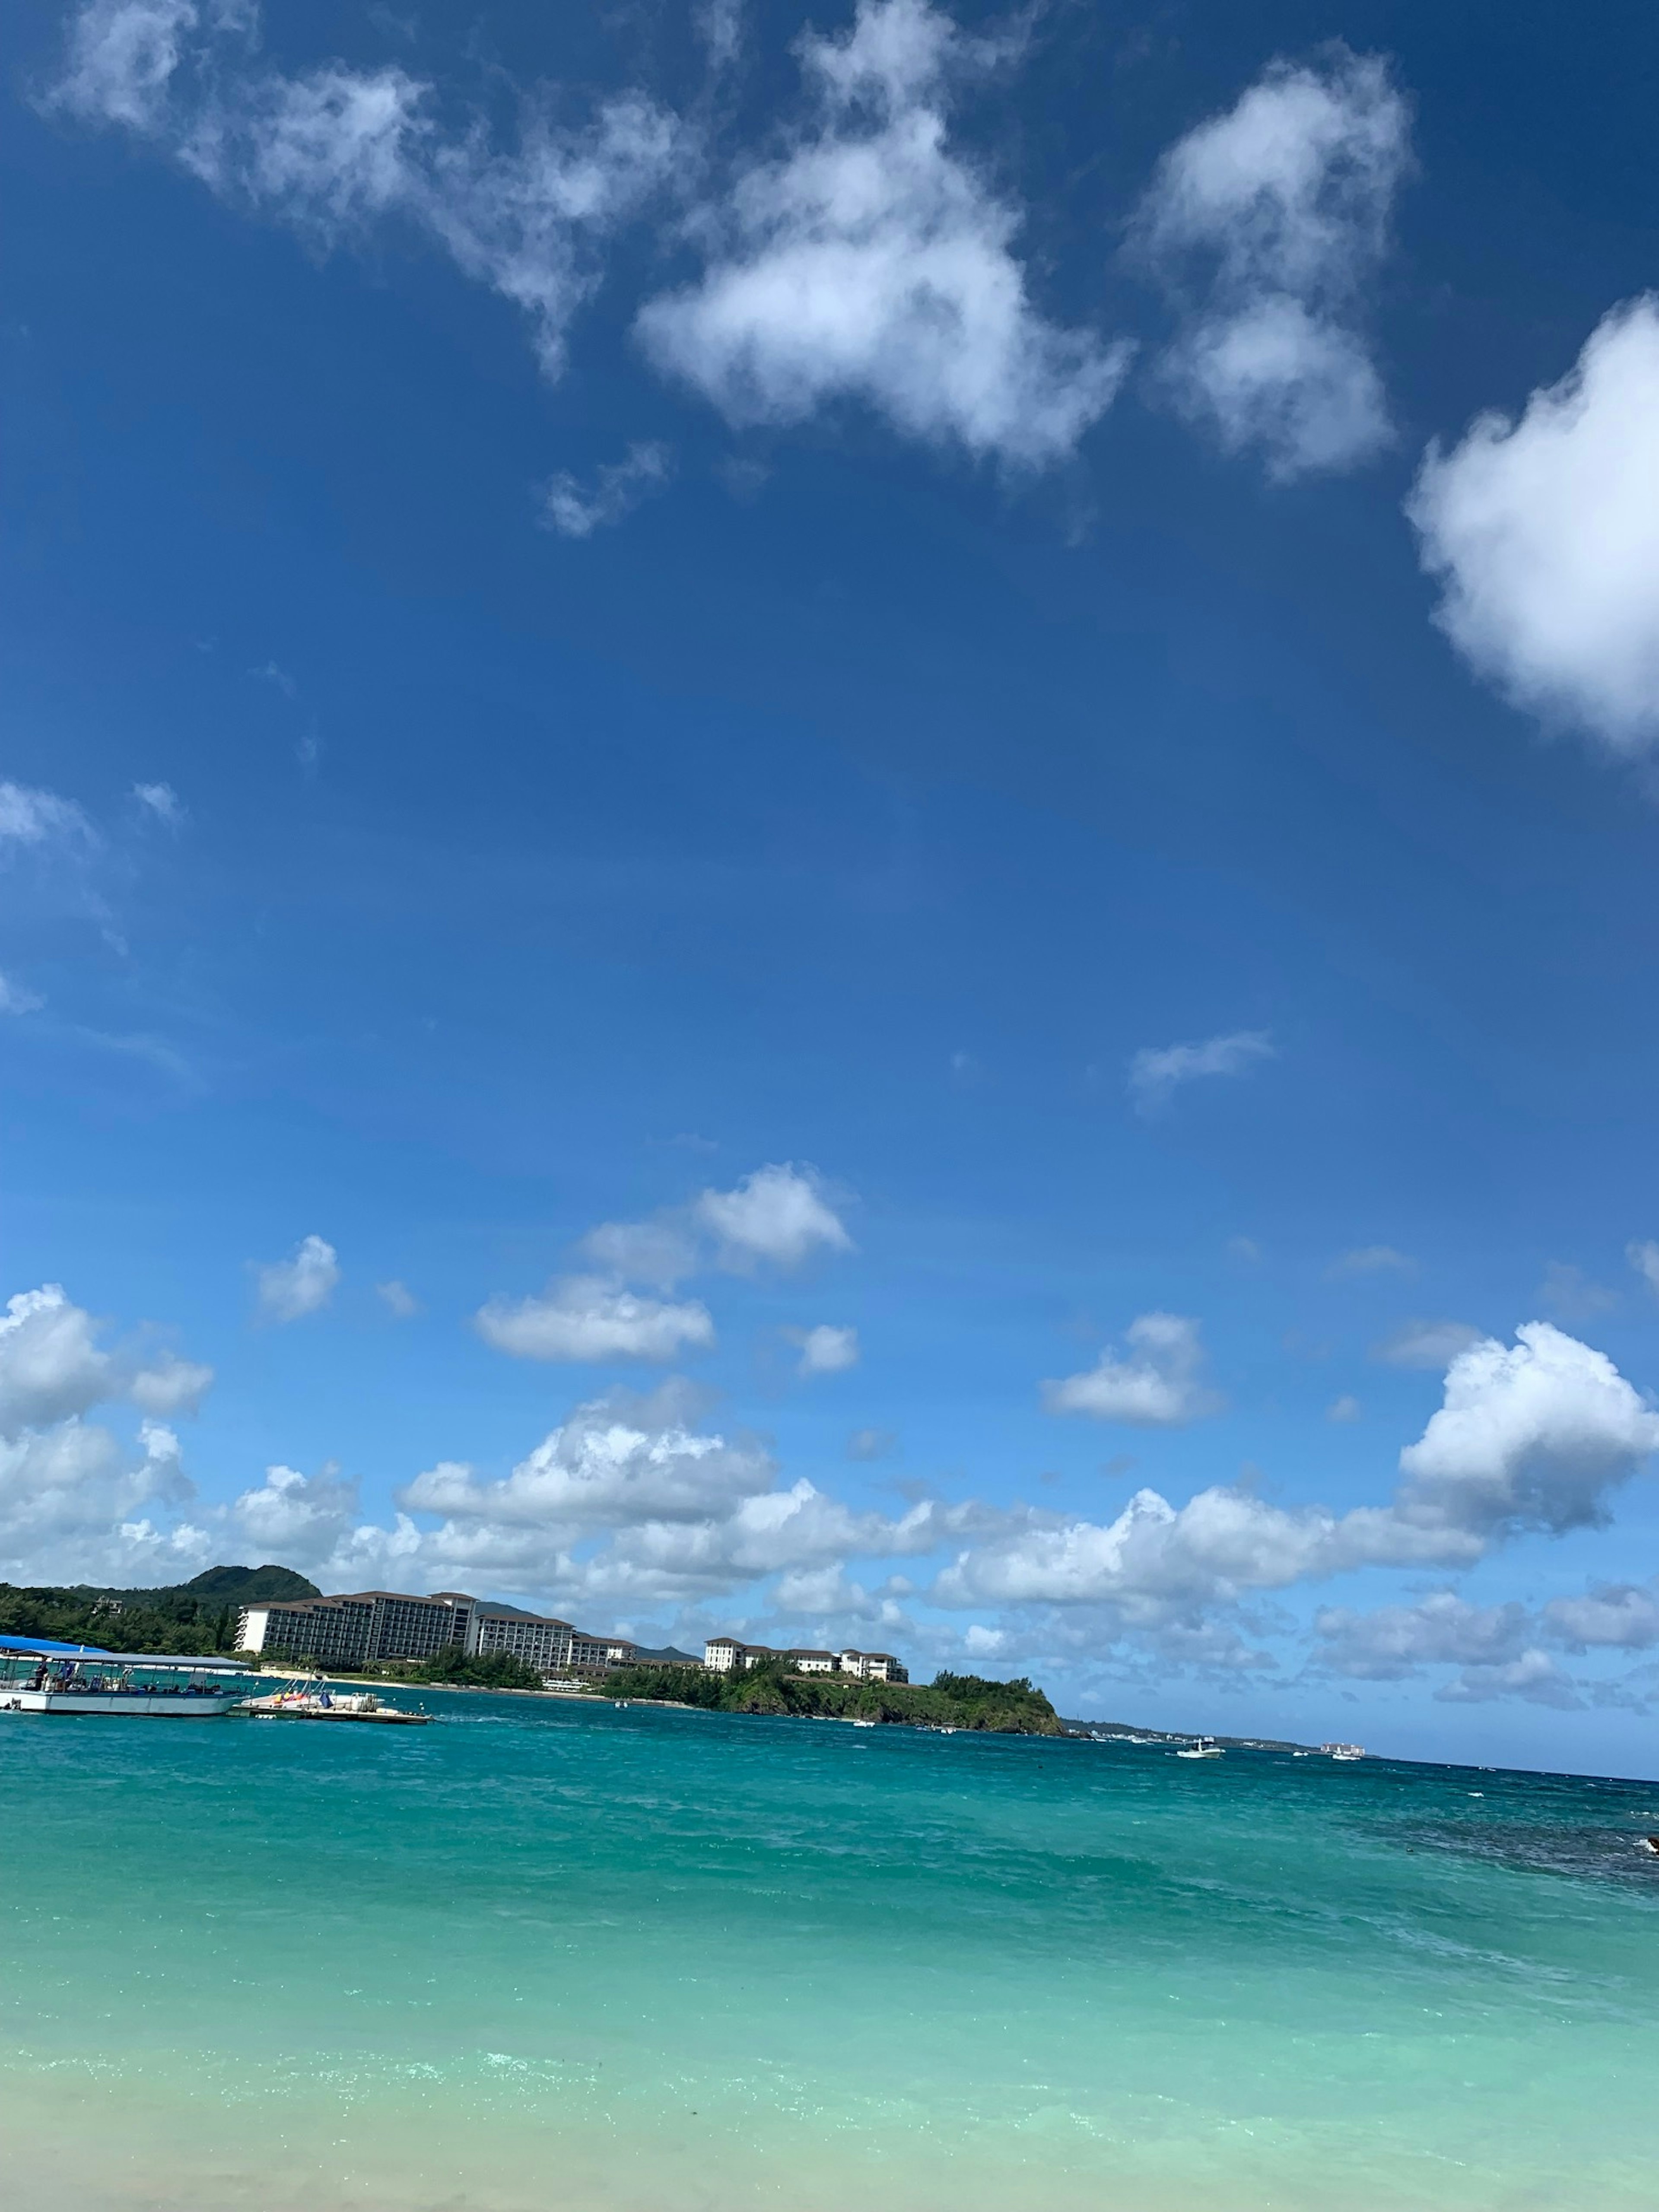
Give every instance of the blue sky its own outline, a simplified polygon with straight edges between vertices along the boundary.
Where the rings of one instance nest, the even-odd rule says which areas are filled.
[[[901,0],[797,16],[731,6],[548,11],[106,0],[8,21],[6,465],[0,968],[5,980],[0,1576],[159,1582],[222,1558],[285,1559],[330,1585],[461,1586],[682,1643],[720,1629],[1038,1675],[1066,1710],[1528,1764],[1652,1771],[1659,1301],[1652,746],[1659,734],[1659,366],[1649,82],[1659,33],[1631,19],[1593,42],[1565,8],[941,10]]]

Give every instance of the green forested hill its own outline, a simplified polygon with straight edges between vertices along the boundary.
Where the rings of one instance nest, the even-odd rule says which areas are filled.
[[[216,1565],[183,1585],[142,1589],[101,1589],[88,1585],[20,1587],[0,1583],[0,1635],[32,1636],[93,1644],[112,1651],[195,1654],[228,1652],[235,1646],[236,1609],[240,1604],[260,1600],[319,1595],[315,1584],[290,1569],[267,1564],[258,1567]]]

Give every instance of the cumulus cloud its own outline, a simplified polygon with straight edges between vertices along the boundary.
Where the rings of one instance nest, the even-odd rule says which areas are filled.
[[[335,61],[290,76],[258,61],[255,9],[187,0],[90,0],[70,18],[67,66],[52,102],[87,123],[118,125],[149,140],[231,204],[287,223],[325,249],[387,220],[405,224],[445,250],[462,272],[516,305],[529,319],[544,371],[560,370],[568,321],[597,283],[596,245],[647,199],[687,155],[686,134],[675,118],[636,92],[604,101],[585,128],[556,123],[547,98],[524,97],[516,144],[498,148],[481,115],[447,131],[435,88],[394,64],[358,70]]]
[[[513,1302],[499,1297],[489,1301],[475,1317],[475,1327],[487,1343],[514,1356],[550,1361],[594,1361],[623,1358],[669,1362],[687,1348],[709,1348],[716,1341],[714,1323],[707,1309],[698,1301],[675,1303],[638,1296],[599,1276],[567,1277],[553,1284],[544,1296]]]
[[[1428,1664],[1496,1666],[1522,1656],[1537,1630],[1526,1607],[1516,1602],[1482,1607],[1444,1589],[1413,1605],[1385,1607],[1365,1612],[1322,1607],[1315,1614],[1314,1631],[1318,1642],[1318,1663],[1343,1676],[1371,1680],[1401,1680]]]
[[[709,264],[696,284],[647,303],[637,322],[646,349],[663,368],[702,392],[733,424],[797,422],[836,399],[863,400],[907,434],[1031,467],[1065,457],[1110,404],[1127,366],[1127,349],[1049,323],[1035,308],[1014,247],[1021,215],[948,140],[951,82],[990,57],[925,0],[863,0],[845,37],[804,36],[798,47],[814,112],[779,159],[744,167],[726,196],[702,210],[693,233],[709,240]]]
[[[1644,1584],[1600,1584],[1579,1597],[1553,1600],[1543,1607],[1543,1621],[1548,1634],[1574,1650],[1596,1648],[1641,1650],[1659,1644],[1659,1589],[1652,1582]]]
[[[114,1395],[118,1389],[111,1357],[98,1346],[99,1326],[88,1313],[71,1303],[60,1285],[50,1285],[9,1297],[0,1327],[0,1435],[15,1436],[25,1427],[40,1427],[82,1413],[95,1404]]]
[[[1276,1056],[1270,1036],[1261,1031],[1240,1031],[1217,1036],[1201,1042],[1139,1049],[1131,1059],[1128,1083],[1130,1091],[1141,1112],[1151,1112],[1164,1103],[1177,1086],[1197,1079],[1241,1074],[1261,1060]]]
[[[1146,1426],[1180,1426],[1220,1411],[1224,1401],[1203,1381],[1205,1358],[1200,1324],[1191,1318],[1154,1311],[1136,1318],[1126,1333],[1128,1355],[1119,1358],[1108,1348],[1093,1368],[1063,1379],[1045,1381],[1042,1386],[1044,1407],[1051,1413],[1086,1414],[1094,1418]]]
[[[376,1293],[394,1319],[405,1320],[416,1316],[422,1310],[419,1300],[405,1284],[396,1278],[375,1285]]]
[[[1400,1324],[1389,1336],[1372,1347],[1370,1357],[1382,1363],[1407,1369],[1441,1370],[1470,1346],[1480,1340],[1481,1332],[1469,1324],[1455,1321],[1413,1318]]]
[[[176,1507],[191,1495],[173,1434],[162,1426],[146,1423],[141,1431],[142,1455],[135,1459],[108,1430],[76,1415],[42,1429],[26,1428],[0,1439],[0,1571],[21,1581],[96,1576],[101,1568],[115,1571],[150,1549],[149,1525],[130,1526],[131,1516],[152,1499]],[[187,1559],[193,1531],[183,1532],[175,1555]]]
[[[843,1371],[856,1364],[860,1355],[856,1328],[819,1324],[806,1329],[785,1328],[782,1333],[786,1340],[799,1347],[800,1355],[797,1370],[804,1378]]]
[[[1190,416],[1210,423],[1228,451],[1260,447],[1270,475],[1279,479],[1352,466],[1372,456],[1391,436],[1383,390],[1359,325],[1364,303],[1386,248],[1391,204],[1408,161],[1408,112],[1383,60],[1336,47],[1317,66],[1275,62],[1230,111],[1199,125],[1164,156],[1134,227],[1138,252],[1189,302],[1185,327],[1164,367],[1178,401]],[[1208,287],[1200,302],[1186,289],[1194,267],[1208,270]]]
[[[216,1377],[211,1365],[184,1359],[167,1352],[150,1366],[141,1370],[130,1379],[127,1395],[143,1412],[160,1419],[195,1413]]]
[[[1589,732],[1617,754],[1639,754],[1659,737],[1659,299],[1649,294],[1612,310],[1591,335],[1572,370],[1559,383],[1534,391],[1519,418],[1483,413],[1449,453],[1434,445],[1426,454],[1406,511],[1420,535],[1423,566],[1443,587],[1435,620],[1472,667],[1521,708]]]
[[[540,1527],[566,1543],[592,1530],[653,1522],[692,1522],[717,1518],[772,1486],[777,1471],[769,1451],[754,1438],[729,1443],[720,1435],[698,1433],[689,1425],[685,1394],[671,1390],[653,1399],[607,1398],[584,1404],[501,1481],[483,1482],[466,1467],[446,1462],[416,1478],[398,1497],[404,1509],[501,1525]]]
[[[1390,1502],[1338,1515],[1321,1505],[1282,1508],[1240,1486],[1212,1486],[1179,1507],[1146,1487],[1107,1525],[1024,1508],[986,1520],[933,1587],[939,1603],[965,1607],[988,1603],[1106,1607],[1116,1624],[1163,1633],[1174,1624],[1200,1625],[1207,1610],[1236,1606],[1243,1596],[1370,1565],[1468,1567],[1525,1530],[1559,1534],[1606,1520],[1607,1498],[1659,1445],[1659,1418],[1603,1355],[1540,1322],[1523,1326],[1511,1347],[1486,1339],[1457,1354],[1447,1374],[1443,1406],[1400,1458],[1401,1479]]]
[[[763,1165],[728,1191],[704,1190],[692,1209],[696,1224],[718,1240],[720,1264],[741,1273],[762,1261],[792,1269],[821,1251],[848,1252],[854,1249],[851,1237],[829,1201],[816,1169],[788,1164]]]
[[[695,1407],[684,1385],[670,1384],[647,1399],[611,1396],[583,1405],[504,1479],[489,1481],[465,1463],[441,1462],[398,1494],[404,1515],[441,1515],[440,1528],[415,1533],[424,1575],[488,1574],[502,1588],[556,1590],[570,1604],[687,1602],[726,1592],[769,1574],[838,1573],[853,1557],[921,1553],[936,1547],[945,1529],[967,1524],[967,1511],[924,1502],[894,1521],[877,1513],[856,1513],[803,1480],[781,1488],[772,1453],[760,1439],[699,1431],[690,1425]]]
[[[147,1414],[160,1417],[194,1412],[215,1378],[212,1368],[164,1351],[149,1366],[137,1365],[131,1352],[106,1352],[99,1342],[104,1326],[70,1299],[60,1285],[48,1285],[10,1297],[0,1325],[0,1437],[15,1437],[24,1429],[41,1429],[82,1415],[95,1405],[125,1397]]]
[[[1533,1647],[1510,1661],[1497,1665],[1471,1667],[1436,1691],[1436,1698],[1443,1702],[1473,1703],[1515,1698],[1560,1710],[1577,1709],[1583,1702],[1577,1690],[1549,1653]]]
[[[240,1493],[231,1507],[231,1520],[239,1535],[257,1555],[314,1570],[328,1566],[359,1519],[357,1484],[342,1475],[337,1465],[330,1463],[311,1478],[283,1464],[268,1467],[263,1484]]]
[[[672,471],[669,448],[659,443],[641,442],[630,446],[623,461],[598,469],[591,488],[585,490],[577,478],[567,471],[555,473],[544,490],[543,514],[547,526],[562,536],[584,539],[596,530],[621,521],[653,492],[666,486]]]
[[[341,1276],[336,1249],[317,1234],[305,1236],[290,1259],[255,1267],[256,1303],[259,1319],[276,1324],[288,1324],[319,1310],[328,1304]]]
[[[1531,1528],[1556,1534],[1606,1522],[1607,1493],[1629,1478],[1659,1445],[1659,1415],[1601,1352],[1542,1322],[1521,1326],[1512,1347],[1486,1339],[1458,1354],[1447,1372],[1443,1402],[1418,1441],[1400,1454],[1403,1481],[1395,1509],[1403,1522],[1427,1532],[1440,1529],[1486,1544],[1502,1534]]]

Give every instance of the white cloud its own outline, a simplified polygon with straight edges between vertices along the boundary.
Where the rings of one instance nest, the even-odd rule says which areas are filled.
[[[152,1365],[132,1376],[126,1394],[143,1413],[158,1418],[195,1413],[216,1377],[212,1366],[184,1359],[167,1352]]]
[[[787,1340],[800,1348],[798,1372],[806,1377],[843,1371],[856,1364],[860,1356],[858,1333],[854,1327],[820,1324],[805,1329],[785,1328],[782,1333]]]
[[[1417,1263],[1407,1255],[1389,1246],[1378,1244],[1352,1249],[1340,1256],[1328,1271],[1332,1278],[1339,1279],[1390,1273],[1409,1273],[1414,1271]]]
[[[1385,1364],[1409,1369],[1443,1370],[1457,1355],[1481,1340],[1482,1332],[1469,1324],[1452,1320],[1413,1319],[1401,1323],[1388,1337],[1372,1347],[1371,1358]]]
[[[845,1252],[854,1249],[851,1238],[825,1196],[822,1180],[811,1167],[782,1164],[762,1166],[726,1193],[706,1188],[692,1209],[697,1224],[720,1241],[721,1265],[741,1272],[762,1261],[790,1269],[821,1250]]]
[[[1229,451],[1259,445],[1277,479],[1351,466],[1375,453],[1391,436],[1383,389],[1356,324],[1385,248],[1392,200],[1408,160],[1408,112],[1383,60],[1338,49],[1318,68],[1276,62],[1231,110],[1197,126],[1164,155],[1136,222],[1138,249],[1178,289],[1194,261],[1212,270],[1207,297],[1193,310],[1165,368],[1185,411],[1211,423]]]
[[[97,836],[88,817],[77,804],[50,791],[9,781],[0,781],[0,847],[41,848],[57,844],[91,845]]]
[[[39,1011],[46,1003],[44,998],[17,984],[0,973],[0,1015],[20,1016]]]
[[[659,1522],[696,1522],[717,1519],[772,1486],[776,1469],[769,1453],[754,1439],[729,1443],[721,1436],[696,1433],[687,1424],[685,1393],[672,1389],[653,1399],[608,1398],[584,1404],[501,1481],[483,1482],[467,1468],[447,1462],[419,1476],[398,1497],[404,1509],[497,1525],[539,1528],[565,1543],[592,1530]]]
[[[1321,1607],[1315,1615],[1314,1629],[1320,1645],[1319,1663],[1345,1676],[1371,1680],[1402,1680],[1425,1665],[1492,1666],[1521,1656],[1537,1631],[1524,1606],[1516,1602],[1484,1607],[1469,1603],[1449,1589],[1434,1592],[1413,1606],[1383,1607],[1364,1613],[1339,1607]]]
[[[341,1275],[335,1249],[319,1235],[312,1234],[302,1239],[290,1260],[258,1266],[255,1270],[258,1312],[263,1321],[286,1325],[318,1311],[328,1303]]]
[[[1150,1111],[1161,1105],[1178,1085],[1197,1079],[1240,1074],[1261,1060],[1276,1056],[1269,1035],[1260,1031],[1242,1031],[1217,1036],[1206,1042],[1138,1050],[1130,1064],[1129,1089],[1141,1111]]]
[[[499,151],[479,115],[446,132],[435,88],[394,65],[358,70],[334,61],[292,76],[258,64],[253,9],[203,6],[198,0],[91,0],[71,19],[67,70],[53,97],[57,106],[92,123],[116,123],[151,139],[228,202],[286,222],[325,248],[386,218],[409,223],[445,249],[463,273],[512,301],[529,317],[544,371],[559,372],[568,322],[596,283],[593,246],[688,159],[686,134],[676,119],[636,93],[624,93],[602,104],[586,129],[556,124],[546,96],[523,99],[517,146]]]
[[[1606,1357],[1544,1322],[1521,1326],[1512,1347],[1486,1339],[1458,1354],[1447,1373],[1443,1401],[1420,1439],[1400,1454],[1404,1481],[1395,1509],[1402,1521],[1419,1529],[1463,1534],[1485,1544],[1518,1528],[1540,1528],[1557,1534],[1607,1520],[1606,1493],[1628,1479],[1659,1445],[1659,1417]]]
[[[1427,453],[1406,510],[1420,534],[1423,565],[1444,587],[1435,620],[1473,667],[1519,707],[1589,732],[1617,753],[1638,754],[1659,738],[1659,300],[1650,294],[1611,310],[1588,340],[1574,368],[1558,384],[1534,391],[1518,420],[1492,411],[1480,416],[1449,453],[1434,445]]]
[[[196,0],[89,0],[73,18],[70,26],[68,68],[55,94],[55,102],[69,112],[93,119],[117,121],[139,130],[155,127],[165,106],[169,84],[181,60],[185,36],[196,27],[198,14]]]
[[[980,1520],[973,1543],[939,1576],[933,1592],[939,1603],[966,1607],[990,1603],[1107,1607],[1117,1626],[1164,1633],[1173,1623],[1198,1624],[1207,1609],[1235,1606],[1245,1592],[1277,1589],[1364,1566],[1468,1566],[1529,1528],[1558,1535],[1606,1519],[1606,1498],[1659,1444],[1659,1419],[1601,1354],[1541,1322],[1524,1325],[1511,1348],[1486,1339],[1456,1355],[1447,1375],[1443,1402],[1417,1443],[1401,1453],[1401,1482],[1389,1505],[1358,1507],[1339,1516],[1320,1504],[1284,1509],[1238,1487],[1211,1486],[1177,1508],[1152,1489],[1139,1490],[1113,1522],[1104,1525],[1025,1508]]]
[[[622,462],[598,469],[592,490],[584,491],[574,475],[557,471],[544,486],[544,514],[548,526],[562,535],[580,540],[596,530],[623,520],[652,492],[665,486],[672,473],[672,458],[667,447],[659,443],[642,442],[631,445]]]
[[[513,1356],[552,1361],[595,1361],[623,1358],[668,1362],[685,1349],[712,1347],[715,1340],[714,1323],[706,1308],[696,1300],[676,1304],[635,1295],[599,1277],[569,1277],[553,1284],[545,1296],[512,1302],[500,1297],[489,1301],[475,1318],[475,1325],[487,1343]]]
[[[1345,1395],[1337,1398],[1328,1408],[1326,1417],[1328,1421],[1337,1424],[1349,1424],[1358,1421],[1361,1417],[1362,1409],[1359,1401],[1354,1396]]]
[[[231,1506],[231,1519],[241,1540],[261,1558],[314,1570],[326,1568],[358,1521],[358,1486],[331,1463],[311,1478],[283,1465],[268,1467],[263,1485],[242,1492]]]
[[[170,785],[160,781],[152,783],[134,783],[131,795],[138,804],[167,828],[175,830],[182,825],[185,818],[185,811],[176,793]]]
[[[1137,1318],[1125,1333],[1130,1353],[1121,1359],[1104,1350],[1094,1368],[1061,1380],[1046,1380],[1042,1386],[1044,1407],[1051,1413],[1086,1414],[1097,1419],[1146,1426],[1179,1426],[1220,1411],[1224,1401],[1203,1382],[1204,1353],[1200,1325],[1194,1319],[1154,1311]]]
[[[9,1297],[0,1327],[0,1436],[15,1437],[22,1428],[38,1428],[78,1415],[118,1389],[111,1358],[97,1345],[98,1325],[88,1313],[70,1302],[60,1285],[49,1285]]]
[[[1591,1648],[1648,1650],[1659,1644],[1659,1588],[1652,1583],[1598,1585],[1581,1597],[1553,1600],[1543,1607],[1543,1620],[1547,1631],[1573,1650]]]
[[[1471,1703],[1513,1698],[1562,1710],[1576,1709],[1583,1703],[1576,1687],[1548,1653],[1533,1647],[1510,1662],[1496,1665],[1471,1667],[1435,1692],[1436,1698],[1443,1702]]]
[[[1034,308],[1013,247],[1021,216],[947,141],[948,85],[953,76],[990,58],[924,0],[860,0],[852,30],[841,39],[805,35],[797,48],[814,98],[815,117],[780,160],[744,167],[724,202],[704,210],[693,231],[710,239],[710,264],[697,284],[647,304],[637,326],[654,360],[702,392],[734,424],[797,422],[836,399],[863,399],[906,434],[1027,466],[1065,457],[1111,402],[1127,365],[1127,349],[1048,323]]]
[[[152,1417],[194,1412],[215,1377],[211,1367],[164,1352],[148,1367],[134,1369],[131,1355],[107,1352],[97,1342],[103,1325],[70,1299],[60,1285],[50,1285],[11,1297],[0,1323],[0,1437],[15,1437],[26,1429],[40,1430],[78,1417],[97,1404],[125,1397]]]
[[[146,1424],[142,1435],[143,1457],[133,1461],[106,1429],[71,1416],[44,1429],[27,1429],[0,1442],[0,1573],[22,1581],[95,1577],[102,1567],[115,1569],[134,1554],[134,1534],[122,1525],[151,1498],[178,1504],[191,1493],[179,1465],[177,1442],[169,1431]]]
[[[1630,1266],[1641,1275],[1650,1289],[1659,1295],[1659,1243],[1648,1240],[1631,1243],[1626,1248],[1626,1257]]]
[[[376,1293],[394,1319],[404,1320],[413,1318],[422,1311],[420,1302],[408,1286],[399,1279],[393,1279],[375,1285]]]

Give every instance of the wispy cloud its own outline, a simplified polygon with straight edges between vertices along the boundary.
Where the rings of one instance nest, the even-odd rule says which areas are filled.
[[[279,1324],[289,1323],[319,1311],[328,1304],[341,1277],[336,1249],[322,1237],[313,1233],[305,1237],[289,1260],[258,1266],[255,1271],[258,1314],[262,1320]]]
[[[1129,1066],[1128,1088],[1139,1110],[1154,1111],[1182,1085],[1200,1079],[1239,1075],[1262,1060],[1277,1056],[1269,1034],[1262,1031],[1239,1031],[1217,1036],[1204,1042],[1144,1048],[1135,1053]]]
[[[542,516],[549,527],[567,537],[582,540],[599,528],[618,523],[653,492],[666,485],[673,471],[669,448],[659,443],[635,443],[621,462],[598,469],[590,489],[584,490],[577,478],[568,472],[558,472],[544,485]]]

